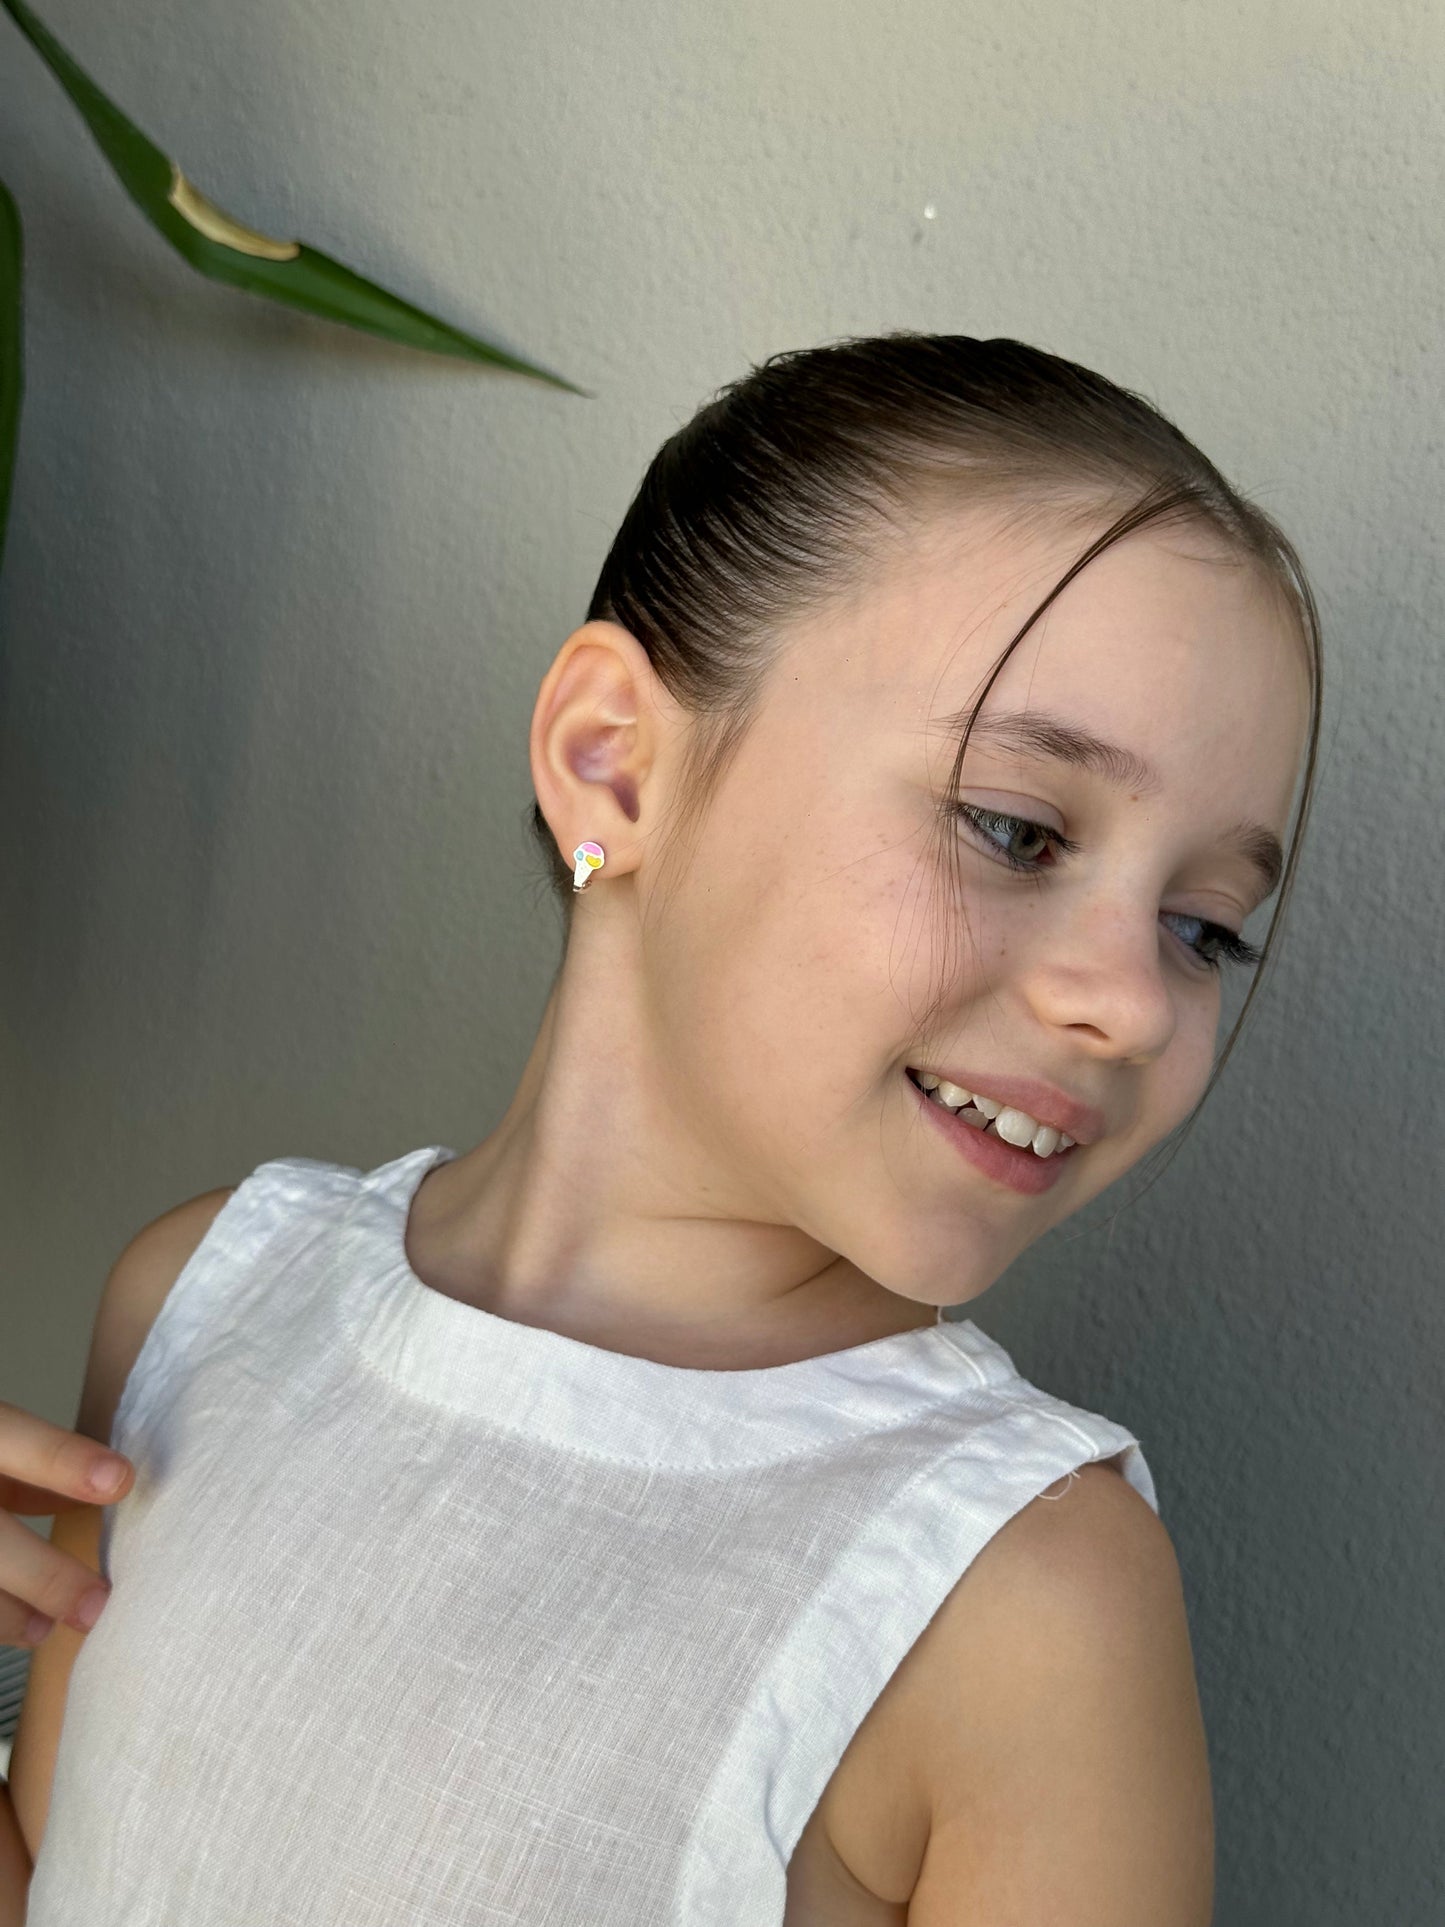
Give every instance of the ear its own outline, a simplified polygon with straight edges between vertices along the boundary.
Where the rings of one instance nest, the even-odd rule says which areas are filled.
[[[591,620],[578,627],[563,644],[541,682],[531,721],[528,756],[537,800],[569,868],[576,845],[587,838],[603,845],[608,879],[634,868],[642,848],[647,781],[655,771],[677,707],[666,694],[646,653],[630,631],[611,621]]]

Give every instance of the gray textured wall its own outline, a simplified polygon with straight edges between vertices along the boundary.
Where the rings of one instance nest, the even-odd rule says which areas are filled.
[[[1442,389],[1442,58],[1439,0],[977,5],[976,0],[601,1],[165,0],[41,0],[54,31],[208,193],[244,221],[327,249],[462,324],[493,330],[598,393],[591,402],[366,340],[201,281],[141,223],[40,62],[0,17],[0,165],[27,219],[29,386],[0,609],[0,1264],[5,1272],[0,1394],[70,1424],[99,1283],[122,1242],[162,1208],[283,1154],[375,1164],[423,1142],[475,1143],[502,1110],[540,1014],[557,939],[526,836],[526,725],[539,676],[572,625],[646,458],[708,392],[772,350],[898,326],[1021,335],[1147,391],[1295,533],[1320,588],[1331,651],[1319,797],[1282,962],[1208,1113],[1164,1177],[1131,1207],[1130,1180],[1033,1250],[971,1311],[1040,1383],[1129,1424],[1144,1441],[1185,1573],[1219,1803],[1219,1921],[1230,1927],[1436,1927],[1445,1914],[1441,1842],[1442,1076]]]

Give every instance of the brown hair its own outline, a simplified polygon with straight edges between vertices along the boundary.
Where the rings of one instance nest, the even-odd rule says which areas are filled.
[[[1264,975],[1293,879],[1313,793],[1321,704],[1322,646],[1316,603],[1295,548],[1270,516],[1241,495],[1191,442],[1144,398],[1073,362],[1011,339],[898,332],[774,355],[719,391],[654,455],[605,559],[586,616],[622,624],[644,648],[663,686],[696,720],[684,751],[678,819],[669,825],[668,858],[680,856],[756,712],[783,625],[864,584],[887,532],[911,528],[948,503],[990,501],[1097,519],[1117,505],[1117,516],[1083,551],[1015,634],[989,676],[960,741],[939,823],[958,888],[958,847],[952,816],[971,727],[1004,663],[1069,581],[1100,552],[1144,524],[1181,523],[1211,530],[1226,552],[1258,567],[1300,629],[1311,681],[1311,716],[1302,797],[1258,971],[1200,1103],[1224,1068]],[[529,815],[570,932],[573,877],[534,799]]]

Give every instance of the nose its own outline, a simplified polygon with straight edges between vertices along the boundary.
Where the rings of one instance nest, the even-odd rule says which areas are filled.
[[[1163,1054],[1179,1024],[1176,991],[1169,978],[1170,964],[1162,949],[1168,937],[1155,911],[1100,898],[1059,923],[1041,941],[1030,972],[1028,990],[1041,1023],[1070,1031],[1075,1047],[1086,1040],[1100,1056],[1131,1063],[1146,1063]]]

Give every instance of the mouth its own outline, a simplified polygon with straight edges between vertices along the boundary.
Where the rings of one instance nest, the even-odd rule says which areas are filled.
[[[922,1087],[913,1068],[905,1067],[905,1076],[918,1104],[962,1156],[975,1168],[1004,1187],[1024,1195],[1038,1195],[1051,1188],[1082,1147],[1076,1143],[1041,1158],[1030,1146],[1019,1147],[998,1136],[995,1120],[989,1119],[971,1103],[955,1113]]]

